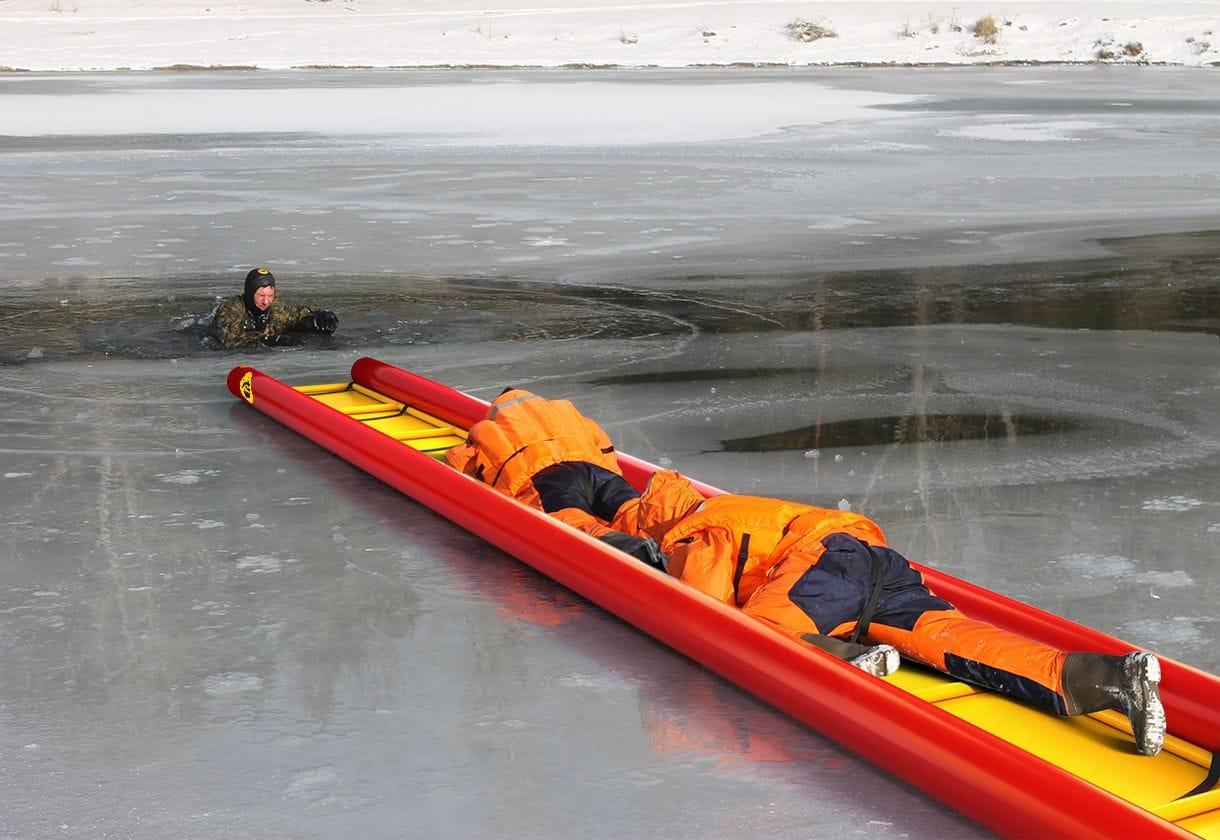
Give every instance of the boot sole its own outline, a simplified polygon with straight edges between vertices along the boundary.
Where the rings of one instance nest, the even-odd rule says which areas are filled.
[[[867,652],[850,660],[851,665],[871,675],[880,677],[887,676],[900,668],[900,658],[896,649],[888,645],[878,645]]]
[[[1161,679],[1161,669],[1159,661],[1154,655],[1147,653],[1137,653],[1129,656],[1126,664],[1132,687],[1138,692],[1139,707],[1143,710],[1142,715],[1132,715],[1132,723],[1138,752],[1148,756],[1156,756],[1162,749],[1167,727],[1164,709],[1159,696],[1159,683]]]

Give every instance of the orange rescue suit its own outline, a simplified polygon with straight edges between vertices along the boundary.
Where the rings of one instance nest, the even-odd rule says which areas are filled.
[[[859,610],[844,604],[862,604],[878,576],[882,576],[882,598],[866,634],[876,642],[895,646],[902,654],[952,674],[1051,707],[1062,713],[1061,676],[1065,653],[966,616],[923,586],[922,577],[901,555],[888,548],[880,527],[862,515],[769,498],[727,495],[704,499],[683,476],[669,470],[654,473],[641,498],[625,505],[611,524],[624,532],[656,539],[669,559],[669,573],[702,592],[796,638],[813,633],[843,637],[855,631]]]
[[[589,462],[621,476],[614,448],[607,434],[598,424],[582,415],[569,400],[548,400],[523,389],[511,389],[498,396],[489,407],[487,418],[476,423],[469,429],[467,442],[445,452],[446,461],[456,469],[532,507],[542,508],[532,480],[537,473],[550,466],[565,462]],[[596,537],[609,530],[590,514],[574,509],[566,509],[551,514]]]

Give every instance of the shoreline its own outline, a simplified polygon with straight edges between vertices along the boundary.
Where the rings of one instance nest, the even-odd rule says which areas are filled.
[[[761,62],[703,63],[679,65],[647,64],[604,64],[582,63],[554,64],[437,64],[415,65],[296,65],[288,67],[261,67],[254,65],[207,65],[183,64],[141,68],[130,67],[53,70],[0,66],[0,75],[70,75],[176,73],[273,73],[310,72],[327,73],[399,71],[477,71],[500,72],[523,71],[567,71],[580,70],[599,71],[772,70],[871,69],[966,69],[984,67],[1005,68],[1028,67],[1078,67],[1082,68],[1119,67],[1165,68],[1208,71],[1220,67],[1220,60],[1199,64],[1184,64],[1166,61],[1116,61],[1098,60],[1076,61],[1026,60],[1011,60],[967,63],[949,62],[837,62],[792,64],[777,62]]]
[[[792,0],[650,0],[590,4],[582,0],[551,0],[542,6],[527,0],[415,2],[396,0],[348,0],[318,3],[299,0],[181,0],[152,12],[139,0],[88,0],[6,0],[0,7],[0,67],[46,72],[145,70],[160,68],[529,69],[669,69],[699,67],[788,67],[1049,66],[1084,64],[1220,66],[1220,0],[1172,0],[1152,6],[1137,0],[962,0],[951,5],[927,0],[827,0],[814,6]]]

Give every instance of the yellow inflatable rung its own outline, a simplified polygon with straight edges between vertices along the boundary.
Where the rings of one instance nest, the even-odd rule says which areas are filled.
[[[962,682],[951,682],[913,693],[920,699],[930,703],[936,703],[980,693],[980,689]]]
[[[400,441],[416,440],[437,437],[450,436],[454,434],[454,429],[451,427],[438,427],[436,428],[418,429],[392,435],[395,440]]]
[[[407,406],[405,414],[428,423],[434,424],[439,429],[447,430],[446,434],[452,434],[464,440],[467,440],[467,432],[461,428],[447,424],[442,420],[412,407]]]
[[[385,403],[353,406],[335,409],[348,416],[392,412],[401,412],[404,407],[401,403],[393,402]]]
[[[349,389],[350,383],[345,382],[343,383],[335,383],[297,386],[294,389],[306,395],[313,396],[342,392]]]
[[[1173,822],[1205,813],[1209,811],[1220,809],[1220,789],[1207,792],[1177,800],[1151,809],[1152,813],[1168,821]]]

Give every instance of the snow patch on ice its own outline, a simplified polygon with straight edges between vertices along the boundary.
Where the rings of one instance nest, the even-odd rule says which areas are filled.
[[[4,478],[9,479],[33,476],[35,474],[28,472],[8,472],[4,474]]]
[[[1103,555],[1088,553],[1075,553],[1057,557],[1055,561],[1074,577],[1085,579],[1100,578],[1104,579],[1127,580],[1150,586],[1154,586],[1166,589],[1190,586],[1194,584],[1194,580],[1185,572],[1180,570],[1166,571],[1156,570],[1139,572],[1134,561],[1118,555]]]
[[[226,527],[224,523],[219,521],[204,519],[195,520],[193,524],[195,524],[197,528],[203,530],[222,527]]]
[[[328,135],[407,135],[444,145],[600,146],[743,139],[775,133],[790,125],[816,125],[838,120],[887,119],[895,115],[878,107],[913,102],[919,97],[856,90],[846,91],[810,82],[737,82],[714,85],[650,84],[598,80],[557,83],[530,82],[530,97],[510,95],[512,88],[526,83],[507,80],[478,85],[437,83],[336,89],[321,87],[264,90],[243,88],[113,91],[105,93],[29,94],[15,98],[5,115],[5,134],[20,136],[43,136],[129,134],[191,134],[297,132]],[[169,254],[141,254],[143,259],[171,259]]]
[[[1202,628],[1215,621],[1215,617],[1193,616],[1177,616],[1170,618],[1160,619],[1156,618],[1140,619],[1124,623],[1119,629],[1123,636],[1140,639],[1150,646],[1156,647],[1171,645],[1187,648],[1201,649],[1211,645],[1211,640]]]
[[[282,793],[287,797],[306,796],[317,793],[336,784],[339,780],[339,773],[335,767],[328,765],[301,771],[293,775]]]
[[[1086,130],[1101,128],[1100,124],[1088,121],[1072,120],[1060,120],[1044,122],[1006,122],[971,126],[943,131],[942,135],[971,139],[1010,142],[1032,142],[1075,141],[1083,139],[1073,134]]]
[[[820,216],[813,222],[807,225],[808,229],[815,230],[837,230],[856,225],[870,225],[876,223],[867,220],[846,216],[826,215],[828,216]]]
[[[281,560],[271,555],[253,555],[239,558],[235,564],[235,568],[240,571],[248,570],[255,574],[269,574],[281,571],[283,564]]]
[[[218,470],[204,469],[186,469],[170,474],[157,474],[156,477],[163,483],[179,485],[192,485],[197,483],[205,476],[213,476],[221,474]]]
[[[246,672],[229,672],[209,676],[204,679],[201,684],[204,691],[208,694],[214,696],[223,696],[252,691],[262,690],[263,682],[261,678],[254,674]]]
[[[1145,500],[1141,508],[1146,511],[1165,512],[1183,512],[1204,504],[1199,500],[1180,495],[1176,495],[1165,498]]]
[[[610,674],[593,674],[574,672],[560,677],[557,681],[562,687],[569,688],[602,692],[622,690],[629,687],[624,681]]]

